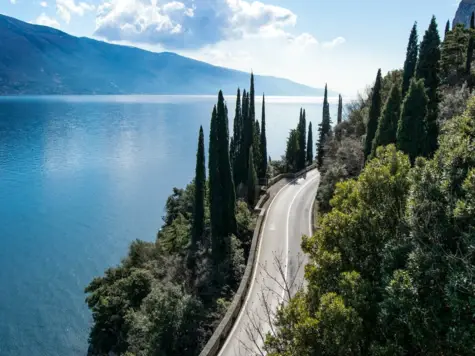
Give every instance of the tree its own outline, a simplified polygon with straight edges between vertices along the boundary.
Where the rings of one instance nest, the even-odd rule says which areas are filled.
[[[242,120],[241,103],[240,90],[238,87],[237,91],[236,104],[234,120],[232,144],[230,146],[230,156],[232,164],[233,177],[235,184],[239,184],[239,170],[243,168],[240,165],[240,160],[242,140]]]
[[[379,69],[377,75],[374,87],[373,88],[371,98],[371,104],[367,123],[366,128],[366,134],[364,154],[365,154],[365,161],[367,160],[372,151],[372,146],[373,142],[376,132],[378,124],[378,120],[381,113],[381,86],[382,84],[381,69]]]
[[[475,29],[475,13],[473,12],[472,11],[470,22],[470,29]]]
[[[309,122],[308,131],[307,145],[307,149],[306,160],[309,165],[313,163],[313,139],[312,124],[313,123]]]
[[[287,141],[286,150],[285,154],[287,171],[290,172],[294,172],[298,170],[299,148],[299,132],[295,129],[291,129]]]
[[[342,118],[343,106],[342,97],[340,93],[339,97],[338,106],[337,123],[338,124],[340,124],[342,122]]]
[[[413,77],[415,73],[417,63],[418,53],[418,44],[417,23],[414,23],[410,35],[406,53],[406,57],[404,65],[403,77],[402,90],[402,97],[404,98],[406,94],[410,84],[410,82]]]
[[[425,155],[431,157],[437,148],[438,132],[438,127],[437,123],[439,98],[438,89],[440,82],[440,60],[441,56],[440,45],[441,43],[435,17],[433,16],[428,29],[425,34],[420,47],[420,53],[415,76],[419,79],[423,79],[429,101],[427,108],[427,140],[425,150]]]
[[[260,135],[261,135],[260,131],[260,127],[259,120],[256,119],[254,125],[254,137],[252,146],[253,148],[253,159],[255,171],[258,172],[260,167],[260,159],[261,155],[260,150]]]
[[[299,142],[298,163],[298,170],[301,170],[305,168],[306,162],[306,126],[305,109],[304,111],[301,107],[300,114],[299,122],[297,128],[297,129],[299,137]]]
[[[471,65],[473,57],[474,47],[474,39],[472,33],[469,38],[469,41],[467,49],[466,61],[466,65],[465,69],[467,77],[469,77],[471,74]]]
[[[323,159],[325,152],[325,143],[328,136],[331,130],[331,119],[330,115],[328,99],[327,85],[326,83],[325,88],[323,106],[322,121],[319,125],[318,129],[319,135],[317,143],[316,142],[317,148],[317,164],[320,169],[323,163]]]
[[[267,163],[268,165],[267,156],[267,146],[266,129],[265,106],[265,97],[263,93],[262,104],[261,129],[260,138],[260,155],[261,153],[260,161],[259,178],[263,179],[266,178],[267,172]]]
[[[388,98],[383,109],[381,116],[378,123],[378,126],[372,147],[372,156],[375,156],[377,147],[381,146],[385,146],[392,143],[396,143],[398,123],[400,117],[401,99],[401,94],[399,86],[395,84],[393,84]]]
[[[193,253],[196,250],[198,245],[202,240],[204,231],[205,217],[205,206],[206,184],[206,173],[204,145],[204,135],[202,126],[200,126],[195,171],[195,187],[193,207],[192,234],[191,244]]]
[[[426,123],[428,112],[427,108],[429,100],[426,94],[423,79],[411,81],[411,84],[407,95],[402,104],[400,120],[399,120],[397,132],[397,148],[408,155],[412,163],[414,163],[416,158],[423,155],[426,142]]]
[[[253,147],[251,146],[249,154],[249,165],[247,185],[248,197],[247,195],[249,205],[250,207],[254,207],[256,203],[257,198],[257,194],[256,189],[258,184],[257,179],[257,177],[253,155]]]
[[[445,29],[444,35],[447,36],[447,35],[450,30],[450,20],[447,20],[446,26]]]

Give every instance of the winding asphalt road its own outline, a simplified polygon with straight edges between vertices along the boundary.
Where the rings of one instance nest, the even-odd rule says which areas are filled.
[[[312,206],[319,184],[319,173],[314,169],[305,175],[288,184],[279,191],[269,206],[266,218],[263,225],[257,258],[257,262],[248,295],[241,311],[226,341],[218,355],[223,356],[250,356],[260,354],[259,350],[262,346],[262,338],[269,329],[268,314],[265,309],[275,310],[278,304],[284,296],[283,275],[287,276],[287,280],[296,279],[291,289],[293,294],[303,282],[305,260],[300,247],[301,235],[311,235],[311,222]]]

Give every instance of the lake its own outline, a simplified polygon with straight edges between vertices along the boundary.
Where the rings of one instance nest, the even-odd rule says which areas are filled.
[[[210,114],[217,97],[187,96],[55,96],[51,97],[0,97],[0,356],[54,356],[85,355],[91,318],[85,302],[84,288],[94,276],[101,275],[105,268],[118,264],[127,251],[129,243],[136,238],[153,241],[161,225],[165,202],[173,187],[183,187],[193,179],[199,126],[203,125],[206,144],[208,139]],[[290,129],[297,125],[300,107],[304,107],[313,125],[315,143],[322,112],[322,98],[267,97],[266,112],[268,152],[272,159],[277,159],[284,153],[286,138]],[[231,130],[235,101],[235,96],[227,96]],[[336,98],[332,98],[331,113],[336,122]],[[261,118],[261,100],[256,103],[256,117]]]

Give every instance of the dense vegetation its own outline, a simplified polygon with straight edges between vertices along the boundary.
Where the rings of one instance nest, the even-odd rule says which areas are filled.
[[[86,289],[88,306],[92,310],[93,324],[90,334],[90,353],[96,355],[106,355],[110,352],[125,355],[198,355],[225,313],[243,274],[253,232],[254,220],[251,210],[258,197],[258,174],[265,177],[267,170],[267,147],[265,128],[265,103],[263,102],[261,124],[255,117],[254,78],[251,74],[251,89],[247,93],[244,89],[241,101],[239,89],[234,121],[234,132],[230,143],[228,121],[228,111],[222,92],[218,93],[218,100],[212,111],[208,150],[208,180],[206,174],[204,139],[203,128],[199,129],[195,173],[195,179],[184,189],[175,188],[166,203],[166,212],[155,242],[134,241],[131,245],[127,257],[117,266],[106,270],[104,276],[95,278]],[[236,194],[237,187],[243,194]]]
[[[318,193],[319,227],[313,237],[304,237],[302,248],[311,257],[305,272],[308,288],[297,293],[290,303],[279,307],[273,331],[267,336],[266,349],[269,355],[475,355],[475,98],[470,98],[472,71],[474,29],[457,26],[452,31],[447,27],[444,42],[440,42],[436,21],[433,17],[419,47],[416,24],[411,32],[403,71],[394,71],[381,78],[379,71],[374,86],[347,107],[346,119],[337,125],[321,148],[321,185]]]

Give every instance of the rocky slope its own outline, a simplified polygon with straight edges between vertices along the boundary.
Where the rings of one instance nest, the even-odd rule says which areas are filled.
[[[469,27],[472,13],[475,11],[475,0],[462,0],[460,3],[454,18],[452,25],[454,27],[459,23],[463,24],[467,27]]]

